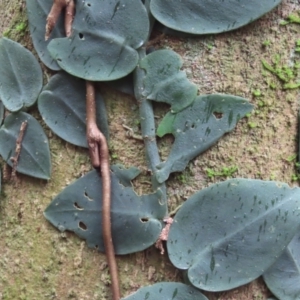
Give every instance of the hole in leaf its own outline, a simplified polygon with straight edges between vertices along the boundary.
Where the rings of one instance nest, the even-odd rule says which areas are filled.
[[[213,113],[216,118],[217,119],[221,119],[223,117],[223,113],[217,112],[215,112]]]
[[[93,201],[93,199],[89,197],[88,193],[85,191],[84,192],[84,197],[86,197],[89,201]]]
[[[80,221],[79,224],[79,228],[81,228],[83,230],[87,230],[87,228],[86,224]]]
[[[81,33],[79,33],[79,37],[82,41],[84,39],[84,35]]]
[[[98,251],[99,247],[98,245],[97,245],[95,245],[95,249],[97,249]]]
[[[61,62],[63,60],[61,58],[57,58],[57,61]]]
[[[90,7],[91,7],[91,3],[87,3],[87,6]]]
[[[147,223],[149,220],[149,218],[145,217],[144,218],[140,218],[140,221],[143,223]]]
[[[195,124],[194,122],[191,126],[192,130],[193,129],[195,128]]]
[[[83,210],[84,208],[80,206],[76,201],[74,204],[74,207],[79,210]]]

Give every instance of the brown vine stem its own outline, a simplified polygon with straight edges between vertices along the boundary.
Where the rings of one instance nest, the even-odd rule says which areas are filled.
[[[11,178],[12,179],[16,178],[16,175],[19,158],[22,146],[22,143],[26,129],[28,124],[27,121],[25,121],[21,123],[19,134],[17,139],[16,142],[15,156],[10,158],[10,159],[13,163],[12,169]]]
[[[119,300],[120,296],[119,279],[117,266],[112,238],[111,221],[111,181],[110,176],[109,153],[107,142],[105,136],[99,129],[96,122],[96,112],[95,89],[94,85],[91,81],[86,81],[86,133],[90,156],[93,167],[99,168],[100,166],[102,182],[102,229],[104,246],[110,273],[112,286],[112,292],[113,296],[112,300]],[[53,5],[47,18],[45,38],[47,41],[53,29],[62,10],[65,8],[65,23],[64,23],[66,35],[68,38],[71,34],[72,24],[75,12],[75,7],[74,0],[54,0]]]
[[[64,22],[66,36],[69,37],[71,33],[72,25],[73,20],[75,12],[75,5],[74,0],[54,0],[52,7],[48,15],[46,25],[45,40],[48,40],[55,25],[63,9],[65,8],[65,24]]]
[[[107,142],[105,137],[96,124],[96,112],[95,89],[93,82],[86,81],[86,101],[87,135],[87,140],[89,148],[91,160],[94,167],[100,167],[102,180],[102,229],[105,251],[110,272],[112,287],[113,300],[119,300],[120,296],[119,279],[112,237],[111,224],[111,182],[110,177],[109,152]]]

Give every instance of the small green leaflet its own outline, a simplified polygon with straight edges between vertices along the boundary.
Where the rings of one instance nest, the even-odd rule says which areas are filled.
[[[200,291],[196,289],[191,286],[187,285],[177,282],[162,282],[149,286],[143,287],[131,295],[121,299],[124,300],[181,300],[208,300]]]
[[[54,59],[50,55],[46,47],[53,38],[60,38],[65,37],[65,34],[63,16],[65,14],[61,14],[58,19],[54,28],[53,29],[49,39],[46,42],[45,37],[46,20],[51,8],[53,4],[53,0],[26,0],[26,5],[30,31],[33,44],[38,55],[41,60],[46,66],[52,70],[56,71],[60,70],[60,68]]]
[[[32,53],[19,44],[6,38],[0,38],[0,63],[1,67],[0,72],[0,98],[7,109],[13,112],[32,106],[36,102],[38,95],[42,88],[43,77],[41,68],[38,62]]]
[[[300,251],[299,253],[300,245],[300,230],[294,237],[288,246],[277,260],[263,275],[264,280],[268,287],[272,292],[278,299],[291,300],[300,299],[300,288],[299,284],[300,280]]]
[[[177,112],[182,110],[191,104],[197,96],[197,87],[186,78],[186,73],[179,70],[182,66],[182,61],[179,55],[170,50],[158,50],[146,56],[140,63],[140,67],[146,71],[143,94],[149,100],[153,100],[170,104],[172,112]]]
[[[17,172],[34,177],[48,180],[50,178],[51,168],[50,152],[48,139],[38,121],[28,114],[23,112],[19,112],[17,113],[13,113],[4,119],[4,124],[0,129],[0,153],[3,159],[11,166],[13,165],[11,158],[15,156],[16,142],[20,132],[21,124],[26,121],[27,125],[21,146],[21,150],[17,166]]]
[[[4,106],[1,100],[0,101],[0,127],[2,125],[4,114]]]
[[[81,147],[88,147],[86,137],[86,84],[84,80],[75,77],[63,72],[59,72],[51,78],[47,85],[44,88],[38,99],[38,109],[45,122],[51,129],[57,135],[68,142]],[[96,88],[96,106],[97,122],[100,129],[105,135],[107,139],[109,137],[106,111],[104,101],[100,94]]]

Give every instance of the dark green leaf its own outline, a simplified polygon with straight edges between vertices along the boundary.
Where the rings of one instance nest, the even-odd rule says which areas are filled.
[[[167,103],[171,105],[172,112],[178,112],[191,104],[197,96],[197,87],[187,79],[185,72],[179,71],[182,66],[182,61],[179,55],[170,50],[158,50],[146,56],[140,63],[140,67],[146,70],[146,76],[144,82],[144,88],[143,95],[147,97],[147,99]]]
[[[212,146],[220,138],[226,133],[232,130],[240,119],[252,110],[253,106],[244,98],[228,95],[214,94],[216,95],[205,95],[197,97],[193,104],[177,114],[168,113],[162,121],[157,130],[157,135],[160,137],[168,133],[172,133],[175,137],[175,141],[173,145],[169,156],[165,162],[157,166],[156,177],[159,182],[164,182],[169,176],[170,172],[183,171],[189,161]]]
[[[298,162],[296,164],[297,170],[299,174],[300,170],[300,109],[298,112],[298,159],[297,157]]]
[[[218,33],[233,30],[245,25],[257,19],[277,6],[282,0],[266,0],[262,1],[258,0],[229,0],[223,1],[201,0],[187,0],[183,1],[177,0],[151,0],[150,7],[152,14],[159,22],[172,29],[184,32],[196,34],[203,34]]]
[[[156,30],[162,32],[163,34],[177,37],[182,38],[198,38],[198,35],[197,35],[190,33],[183,32],[181,31],[177,31],[169,28],[160,23],[161,22],[156,21],[155,23],[154,30]]]
[[[140,173],[140,171],[138,168],[134,167],[128,168],[130,169],[125,169],[121,164],[111,165],[111,170],[118,179],[120,183],[121,184],[126,187],[132,187],[132,185],[131,180],[135,179]]]
[[[89,1],[79,1],[76,6],[76,14],[74,19],[72,35],[68,38],[55,39],[50,42],[48,49],[52,56],[64,70],[73,75],[87,80],[98,81],[107,81],[117,79],[123,77],[132,72],[138,62],[138,55],[136,49],[143,45],[148,36],[149,28],[149,22],[146,10],[144,6],[140,0],[91,0]]]
[[[15,157],[16,141],[20,133],[21,123],[27,121],[27,125],[21,146],[21,150],[17,166],[17,172],[25,174],[34,177],[48,180],[50,178],[51,168],[50,153],[48,139],[38,121],[28,114],[23,112],[17,112],[19,113],[14,113],[5,118],[4,124],[0,129],[0,154],[11,167],[13,164],[10,157]]]
[[[41,68],[33,54],[21,45],[13,41],[6,38],[0,38],[0,64],[1,68],[0,73],[0,98],[7,109],[14,112],[26,107],[32,106],[35,102],[42,87],[43,76]]]
[[[0,125],[2,125],[4,115],[4,111],[5,109],[3,104],[1,100],[0,101]]]
[[[66,73],[62,72],[53,76],[40,95],[38,102],[38,107],[43,119],[53,132],[63,139],[78,146],[87,147],[86,134],[86,85],[85,81],[74,77]],[[107,118],[104,101],[97,90],[96,97],[97,119],[98,125],[101,130],[106,136],[108,139],[108,129]]]
[[[106,82],[107,85],[112,88],[120,92],[130,95],[134,96],[133,79],[133,75],[131,72],[130,74],[120,79]],[[101,82],[100,84],[102,84]]]
[[[166,213],[166,207],[165,203],[161,203],[161,193],[159,189],[155,194],[138,196],[128,183],[137,173],[135,169],[117,171],[114,166],[114,171],[118,174],[111,173],[112,193],[112,206],[111,210],[112,222],[112,231],[116,254],[127,254],[143,250],[155,243],[162,229],[161,221]],[[102,222],[102,185],[99,175],[96,171],[92,171],[76,181],[61,192],[52,202],[45,211],[45,217],[55,226],[62,231],[68,230],[73,231],[80,237],[86,240],[89,247],[96,247],[100,251],[104,251],[101,226]],[[120,184],[125,182],[126,186]],[[116,176],[121,176],[121,180]]]
[[[169,257],[174,265],[180,269],[188,270],[188,278],[193,285],[204,290],[219,291],[231,289],[247,283],[262,275],[277,259],[299,229],[300,203],[300,188],[291,188],[285,183],[240,179],[233,179],[221,183],[215,184],[195,194],[184,203],[175,217],[169,233],[167,244]]]
[[[40,58],[43,63],[49,68],[56,71],[60,69],[60,68],[54,59],[50,55],[47,49],[47,46],[52,39],[55,38],[65,37],[64,23],[63,18],[64,14],[61,14],[57,21],[55,26],[53,29],[49,39],[46,42],[45,37],[46,20],[52,6],[54,0],[26,0],[26,5],[29,22],[29,26],[32,40],[36,51]]]
[[[125,300],[208,300],[200,291],[190,286],[177,282],[160,282],[162,283],[157,283],[153,285],[141,288],[133,294],[127,297],[121,299]]]
[[[292,240],[291,242],[278,259],[263,275],[264,280],[268,287],[277,298],[285,300],[291,300],[300,299],[300,250],[300,232],[298,232]]]

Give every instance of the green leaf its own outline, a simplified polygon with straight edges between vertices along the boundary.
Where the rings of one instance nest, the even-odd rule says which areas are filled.
[[[132,185],[131,180],[135,179],[140,173],[140,170],[137,168],[136,167],[132,167],[128,169],[124,168],[123,165],[119,164],[117,164],[111,166],[111,170],[118,179],[120,183],[121,184],[126,187],[132,187]]]
[[[23,112],[17,112],[19,113],[14,113],[5,118],[4,124],[0,129],[0,154],[11,167],[13,164],[10,157],[15,157],[16,142],[18,137],[19,137],[21,124],[27,120],[27,125],[21,145],[21,150],[16,170],[20,173],[34,177],[48,180],[50,178],[51,168],[50,154],[48,138],[46,136],[39,122],[30,115]]]
[[[13,41],[6,38],[0,38],[0,63],[1,67],[0,74],[0,98],[7,109],[14,112],[24,108],[32,106],[36,101],[42,86],[43,77],[41,68],[33,54],[21,45]]]
[[[149,21],[145,7],[140,0],[92,0],[88,1],[79,1],[76,6],[76,13],[72,27],[72,35],[68,38],[55,39],[50,42],[48,49],[53,58],[57,61],[61,68],[73,75],[87,80],[96,81],[107,81],[117,79],[123,77],[132,72],[138,62],[138,55],[136,49],[143,45],[148,36],[149,30]]]
[[[64,23],[63,19],[64,14],[60,15],[53,29],[49,39],[46,42],[45,37],[46,20],[52,6],[54,0],[26,0],[26,4],[27,12],[29,23],[30,32],[34,47],[42,62],[50,69],[55,71],[60,70],[60,68],[54,59],[50,55],[47,49],[48,45],[53,38],[58,38],[65,37]]]
[[[264,280],[268,287],[277,298],[287,300],[291,300],[300,299],[300,288],[299,284],[300,280],[300,255],[299,251],[300,247],[300,232],[298,232],[287,247],[282,254],[278,259],[263,275]]]
[[[196,36],[195,34],[189,33],[184,32],[171,29],[170,28],[165,26],[159,22],[157,21],[156,21],[154,26],[154,30],[160,31],[162,33],[166,35],[172,36],[180,38],[195,38]]]
[[[300,188],[290,188],[287,184],[267,181],[240,179],[233,179],[221,183],[215,184],[195,194],[184,203],[175,217],[168,236],[167,247],[170,260],[179,269],[188,270],[188,278],[193,285],[204,290],[215,291],[228,290],[250,282],[264,273],[277,259],[299,229],[300,203]]]
[[[143,95],[147,97],[147,99],[170,104],[172,112],[178,112],[191,104],[197,96],[197,87],[187,79],[185,72],[179,71],[182,66],[182,61],[179,55],[170,50],[158,50],[146,56],[140,63],[141,68],[145,69],[146,73],[144,84],[144,88]]]
[[[112,233],[116,254],[127,254],[143,250],[155,243],[161,231],[162,227],[161,221],[166,213],[166,207],[165,203],[161,203],[161,194],[160,190],[153,194],[140,196],[137,195],[128,183],[137,173],[136,169],[118,170],[114,169],[121,168],[117,166],[113,168],[114,173],[111,173],[112,193],[112,205],[111,209],[112,227]],[[74,232],[80,237],[86,240],[89,247],[96,248],[103,252],[104,248],[102,237],[102,185],[99,174],[94,170],[67,187],[57,196],[47,208],[44,213],[46,218],[50,222],[61,231],[69,230]]]
[[[133,73],[130,73],[130,74],[117,80],[110,81],[106,82],[107,85],[112,88],[122,93],[134,96],[133,77]],[[102,84],[101,82],[100,84]]]
[[[168,133],[172,133],[175,138],[170,154],[166,161],[157,166],[156,177],[159,182],[164,182],[169,176],[170,172],[183,171],[190,160],[206,150],[214,144],[226,133],[231,131],[239,120],[252,110],[253,106],[244,98],[228,95],[214,94],[216,95],[205,95],[197,97],[193,104],[176,114],[168,113],[164,118],[158,128],[157,133],[160,137]]]
[[[0,101],[0,125],[2,125],[4,115],[4,111],[5,109],[3,104],[1,100]]]
[[[140,289],[131,295],[121,299],[126,300],[140,300],[144,299],[151,300],[159,300],[157,299],[166,300],[208,300],[200,291],[190,286],[177,282],[162,282],[149,286],[140,288]]]
[[[52,77],[49,82],[44,88],[38,99],[38,107],[43,119],[53,132],[66,141],[75,145],[88,148],[86,137],[86,85],[85,81],[74,77],[64,72],[60,72]],[[108,128],[106,111],[104,101],[98,91],[96,91],[96,99],[97,119],[98,125],[101,130],[106,136],[108,139]]]
[[[150,6],[151,12],[157,20],[169,28],[179,31],[196,34],[205,34],[218,33],[233,30],[245,25],[257,19],[277,6],[282,0],[266,0],[262,1],[258,0],[254,0],[250,1],[246,0],[229,0],[225,1],[197,0],[187,0],[183,1],[175,0],[151,0]]]

